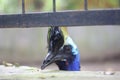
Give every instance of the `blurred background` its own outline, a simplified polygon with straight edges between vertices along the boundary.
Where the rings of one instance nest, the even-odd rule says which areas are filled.
[[[120,25],[112,26],[114,25],[109,25],[107,26],[84,26],[78,27],[80,26],[72,27],[68,27],[69,34],[77,45],[80,51],[81,60],[81,64],[82,70],[104,70],[108,69],[119,70],[120,64]],[[40,67],[41,64],[43,60],[47,53],[47,31],[48,27],[39,27],[37,28],[14,28],[0,29],[0,63],[1,65],[3,61],[6,61],[12,63],[18,63],[21,65],[26,65]],[[25,0],[25,7],[26,13],[37,12],[52,12],[52,0]],[[7,14],[21,14],[22,12],[21,0],[0,0],[0,15]],[[120,0],[88,0],[88,8],[89,10],[94,9],[109,9],[120,8]],[[76,10],[84,10],[84,0],[56,0],[57,7],[57,11]],[[57,68],[54,64],[50,66],[47,68],[52,68],[57,69]]]

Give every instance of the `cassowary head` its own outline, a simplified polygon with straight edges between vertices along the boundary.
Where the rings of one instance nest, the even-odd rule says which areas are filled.
[[[61,28],[57,27],[51,27],[48,31],[47,41],[48,43],[48,53],[44,61],[43,60],[43,65],[42,63],[41,69],[43,69],[49,65],[53,63],[56,63],[58,66],[60,70],[70,70],[74,70],[73,68],[77,65],[75,64],[78,64],[79,65],[79,60],[79,56],[78,58],[76,57],[78,56],[74,55],[72,49],[73,51],[73,46],[69,44],[65,45],[64,46],[65,40],[65,34],[63,34],[63,32]],[[78,70],[79,70],[79,67],[78,65],[78,68],[76,69],[76,66],[75,68],[75,70]],[[73,62],[76,61],[78,61],[76,62],[78,63]],[[77,59],[77,60],[75,59],[77,58]]]

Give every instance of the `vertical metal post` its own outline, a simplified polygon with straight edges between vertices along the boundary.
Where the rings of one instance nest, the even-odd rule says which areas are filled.
[[[120,0],[118,0],[118,5],[120,9]]]
[[[25,14],[25,0],[22,0],[22,14]]]
[[[53,11],[55,14],[56,10],[56,0],[53,0]],[[56,26],[51,26],[51,28],[54,28]]]
[[[88,0],[84,0],[84,9],[87,10],[88,10]]]
[[[53,12],[56,12],[56,0],[53,0]]]

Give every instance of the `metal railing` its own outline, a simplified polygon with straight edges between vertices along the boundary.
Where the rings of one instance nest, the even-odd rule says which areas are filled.
[[[24,28],[33,27],[40,27],[57,26],[83,26],[100,25],[120,25],[120,9],[116,9],[102,10],[88,10],[88,1],[86,0],[84,0],[84,9],[86,10],[82,11],[72,11],[60,12],[56,12],[56,0],[53,0],[53,12],[41,13],[25,13],[25,5],[24,0],[22,0],[22,14],[3,15],[0,15],[0,28],[21,28],[26,27]]]

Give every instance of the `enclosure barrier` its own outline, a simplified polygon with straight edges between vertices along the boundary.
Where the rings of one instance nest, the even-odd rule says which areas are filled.
[[[39,13],[25,13],[25,7],[24,0],[22,0],[22,14],[18,14],[4,15],[0,15],[0,28],[21,28],[36,27],[40,27],[57,26],[83,26],[100,25],[120,25],[120,9],[115,9],[99,10],[88,10],[88,7],[87,0],[84,0],[84,9],[86,10],[82,11],[72,11],[60,12],[56,12],[56,8],[55,3],[57,1],[53,0],[53,12]]]

